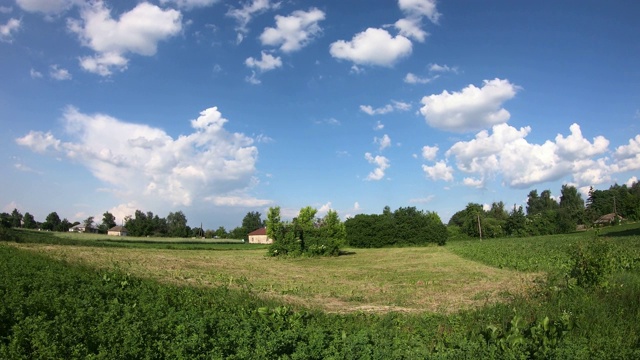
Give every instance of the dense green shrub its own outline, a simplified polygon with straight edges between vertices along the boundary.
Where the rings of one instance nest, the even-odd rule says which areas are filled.
[[[445,245],[449,235],[447,228],[436,213],[420,211],[414,207],[398,208],[393,214],[387,209],[382,215],[374,214],[370,215],[364,214],[359,214],[345,221],[346,236],[347,244],[354,247],[373,248],[392,246],[410,246],[432,244]]]
[[[611,245],[605,240],[600,239],[596,239],[588,242],[580,242],[574,246],[570,253],[571,259],[571,267],[569,275],[575,280],[579,286],[588,287],[602,285],[606,278],[610,273],[612,269]]]

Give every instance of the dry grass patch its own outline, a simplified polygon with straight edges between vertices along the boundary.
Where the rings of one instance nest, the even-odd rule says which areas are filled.
[[[540,275],[493,268],[460,257],[452,253],[445,247],[396,248],[388,249],[356,249],[355,254],[331,258],[306,258],[284,259],[265,257],[265,249],[222,251],[104,248],[30,244],[13,244],[18,247],[47,254],[52,257],[109,269],[115,266],[132,274],[171,283],[201,286],[226,286],[246,288],[260,296],[278,299],[290,304],[320,309],[331,312],[352,312],[356,311],[379,312],[391,311],[448,313],[508,300],[512,295],[526,294]]]

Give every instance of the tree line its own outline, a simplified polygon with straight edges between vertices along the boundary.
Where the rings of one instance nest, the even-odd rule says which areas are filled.
[[[171,212],[165,217],[160,217],[152,212],[144,212],[136,209],[134,215],[126,216],[121,223],[127,230],[129,236],[152,237],[179,237],[184,238],[195,237],[241,239],[247,239],[247,234],[265,225],[259,212],[255,211],[248,212],[243,219],[241,225],[228,232],[223,225],[214,230],[201,228],[203,226],[189,227],[186,215],[181,211]],[[38,229],[48,231],[67,232],[76,225],[84,225],[85,231],[106,234],[108,230],[118,225],[115,216],[108,211],[104,212],[101,222],[96,221],[94,216],[90,216],[82,221],[71,222],[65,218],[61,219],[57,212],[52,212],[47,215],[44,222],[36,221],[33,215],[28,212],[22,213],[15,208],[11,213],[0,213],[0,227],[9,228]]]
[[[493,238],[509,236],[517,237],[569,233],[581,229],[603,225],[602,220],[596,225],[596,221],[606,215],[612,215],[603,222],[607,224],[627,220],[635,221],[640,220],[640,182],[635,182],[631,186],[614,184],[608,190],[596,190],[591,187],[586,202],[575,187],[570,185],[562,185],[559,201],[551,197],[551,190],[544,190],[539,195],[537,190],[531,190],[527,198],[526,213],[524,207],[514,205],[512,209],[508,210],[502,201],[492,203],[488,210],[480,204],[470,202],[465,209],[459,211],[452,216],[448,223],[449,232],[454,236],[460,235],[478,238]]]

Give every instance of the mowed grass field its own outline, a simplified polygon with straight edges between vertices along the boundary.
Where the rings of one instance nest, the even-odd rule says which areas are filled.
[[[116,269],[139,276],[173,284],[203,287],[227,286],[251,291],[259,296],[281,301],[292,306],[342,313],[357,312],[432,312],[445,314],[477,308],[533,294],[548,272],[562,270],[569,260],[569,250],[576,242],[595,238],[596,232],[590,231],[575,234],[529,238],[476,240],[452,242],[443,247],[434,246],[403,248],[363,249],[346,249],[346,255],[324,258],[274,258],[266,256],[266,246],[242,244],[202,244],[202,248],[156,248],[164,243],[193,245],[194,239],[118,238],[89,234],[46,234],[56,237],[75,240],[74,245],[43,243],[12,243],[17,247],[74,263],[81,263],[102,269]],[[640,225],[632,224],[607,229],[597,236],[608,238],[634,253],[640,252]],[[82,246],[111,241],[117,246]],[[142,247],[128,246],[136,243]]]
[[[324,258],[268,258],[264,246],[243,245],[231,247],[220,245],[206,249],[188,250],[118,247],[101,247],[31,243],[12,243],[17,247],[26,249],[70,262],[84,263],[102,269],[116,268],[134,275],[170,283],[192,286],[213,287],[222,285],[250,290],[259,296],[279,300],[292,306],[317,309],[329,312],[428,312],[449,313],[510,300],[514,295],[523,296],[533,288],[541,273],[524,273],[506,269],[500,269],[461,257],[446,247],[389,248],[385,249],[347,249],[347,255]],[[86,240],[91,241],[88,234]]]

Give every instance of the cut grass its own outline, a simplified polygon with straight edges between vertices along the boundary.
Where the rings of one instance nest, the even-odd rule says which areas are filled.
[[[167,282],[195,286],[218,286],[243,287],[260,296],[278,300],[295,306],[318,309],[329,312],[427,312],[448,313],[481,307],[493,303],[507,301],[513,296],[526,295],[540,275],[533,273],[525,274],[510,270],[498,269],[465,259],[442,247],[375,249],[359,249],[352,251],[352,255],[327,258],[292,258],[282,259],[265,257],[265,249],[252,249],[241,251],[175,251],[160,249],[113,248],[33,244],[12,244],[18,247],[47,254],[52,257],[72,262],[79,262],[105,269],[116,267],[136,275]]]

